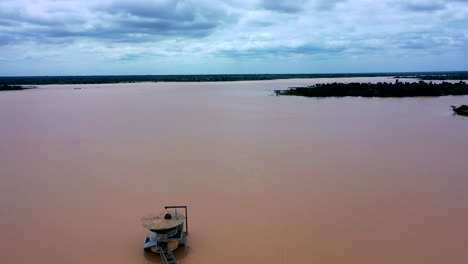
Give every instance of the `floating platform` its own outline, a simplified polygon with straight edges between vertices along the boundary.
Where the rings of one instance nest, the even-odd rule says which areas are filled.
[[[166,211],[161,213],[155,213],[149,214],[141,218],[142,226],[149,231],[145,239],[144,250],[148,252],[152,252],[160,254],[163,264],[178,264],[172,252],[179,247],[185,246],[186,241],[188,234],[187,211],[187,206],[165,206]],[[185,209],[185,214],[180,214],[176,209]]]

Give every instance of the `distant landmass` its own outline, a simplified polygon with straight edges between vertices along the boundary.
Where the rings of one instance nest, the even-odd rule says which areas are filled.
[[[455,83],[444,82],[440,83],[436,83],[420,81],[417,83],[403,82],[397,81],[394,83],[388,83],[384,82],[374,83],[334,83],[318,84],[306,87],[295,87],[285,90],[274,90],[276,95],[302,96],[309,97],[343,97],[348,96],[371,97],[404,97],[427,96],[461,95],[468,95],[468,84],[462,81]]]
[[[57,84],[92,84],[115,83],[155,82],[209,82],[232,81],[272,80],[279,79],[308,78],[329,78],[352,77],[366,77],[389,76],[396,76],[399,78],[415,78],[423,80],[432,80],[436,79],[441,80],[468,80],[468,72],[464,71],[458,71],[456,72],[408,72],[404,73],[400,72],[372,73],[353,73],[331,74],[224,74],[202,75],[126,75],[104,76],[33,76],[11,77],[0,77],[0,85],[34,85]]]
[[[449,74],[434,74],[436,73],[431,74],[427,74],[409,75],[395,76],[395,78],[416,78],[422,80],[468,80],[468,73],[466,72],[453,72]]]

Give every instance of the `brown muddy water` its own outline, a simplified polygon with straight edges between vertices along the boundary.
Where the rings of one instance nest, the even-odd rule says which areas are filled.
[[[468,96],[428,98],[332,98],[324,99],[270,96],[273,89],[337,80],[300,80],[211,83],[160,83],[44,86],[40,89],[0,93],[0,263],[160,263],[159,256],[144,253],[142,248],[145,231],[140,225],[140,216],[168,205],[189,205],[189,246],[176,252],[179,263],[186,264],[222,263],[344,263],[408,263],[468,263],[468,117],[452,116],[450,105],[468,104]],[[359,78],[352,81],[378,81],[383,78]]]

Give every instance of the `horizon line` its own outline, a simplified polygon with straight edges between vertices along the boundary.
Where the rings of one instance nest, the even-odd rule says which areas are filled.
[[[0,75],[0,78],[18,78],[41,77],[102,77],[125,76],[188,76],[215,76],[226,75],[230,76],[249,75],[345,75],[374,74],[422,74],[429,73],[427,74],[448,73],[468,73],[468,70],[446,71],[442,70],[440,71],[394,71],[372,72],[352,72],[330,73],[217,73],[195,74],[114,74],[92,75],[85,75],[87,74],[79,75],[8,75]]]

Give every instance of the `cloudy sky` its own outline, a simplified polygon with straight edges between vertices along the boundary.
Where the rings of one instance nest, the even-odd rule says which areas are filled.
[[[290,0],[286,1],[260,0],[97,0],[0,0],[0,76],[23,75],[88,75],[111,74],[193,74],[216,73],[315,73],[468,70],[468,0]]]

